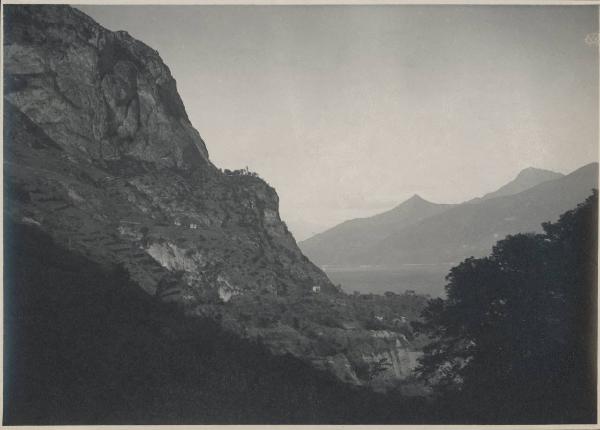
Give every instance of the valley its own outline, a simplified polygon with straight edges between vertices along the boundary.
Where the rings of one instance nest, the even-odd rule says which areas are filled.
[[[590,228],[598,184],[598,162],[591,163],[566,174],[535,168],[524,169],[510,182],[483,196],[452,204],[430,202],[417,193],[388,211],[367,218],[351,219],[298,243],[280,215],[280,199],[276,189],[256,171],[218,167],[210,156],[210,145],[192,125],[171,70],[158,51],[124,31],[110,31],[76,8],[65,5],[12,5],[4,6],[3,176],[5,257],[5,377],[4,424],[263,424],[452,423],[479,422],[486,413],[469,410],[471,402],[437,388],[424,373],[439,356],[456,359],[451,368],[442,363],[440,374],[454,377],[449,386],[468,379],[469,355],[479,347],[469,336],[480,335],[476,317],[499,316],[489,323],[503,342],[512,341],[513,320],[506,320],[508,302],[517,322],[529,307],[551,303],[551,319],[542,313],[532,326],[543,335],[527,334],[524,350],[553,336],[563,343],[562,326],[555,330],[556,315],[575,315],[567,287],[574,267],[591,279],[590,252],[581,239]],[[536,290],[522,302],[510,295],[496,301],[495,295],[537,280],[538,267],[560,266],[565,260],[564,272],[543,271],[556,275],[555,291]],[[462,305],[457,296],[471,306],[471,269],[481,267],[486,283],[481,285],[475,271],[473,285],[491,290],[476,310]],[[475,327],[472,334],[460,332],[467,324],[451,326],[462,317]],[[503,356],[495,350],[484,350],[484,361]],[[588,409],[571,414],[581,420],[590,417]],[[582,251],[571,243],[572,236],[580,239]],[[236,148],[246,142],[217,142]],[[583,303],[585,287],[575,298]],[[456,330],[446,332],[442,322]]]

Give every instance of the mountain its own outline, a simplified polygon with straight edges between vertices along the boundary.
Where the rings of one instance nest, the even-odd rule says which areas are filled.
[[[40,243],[49,275],[63,266],[52,254],[61,248],[108,273],[119,272],[123,276],[106,278],[113,288],[120,288],[119,280],[126,279],[155,304],[165,305],[194,322],[197,318],[214,320],[223,331],[247,340],[258,341],[274,355],[291,355],[349,384],[387,387],[409,377],[420,352],[412,340],[409,320],[416,318],[426,299],[400,296],[378,306],[382,316],[360,306],[364,299],[345,295],[301,252],[280,216],[277,192],[256,174],[246,170],[222,171],[211,162],[205,143],[188,118],[173,76],[156,51],[122,31],[110,32],[78,10],[64,5],[9,5],[4,7],[4,220],[13,227],[6,234],[19,243],[24,226],[48,237]],[[37,356],[60,355],[61,339],[48,340],[17,318],[10,334],[16,342],[33,340],[46,347]],[[72,331],[82,349],[110,345],[110,357],[122,354],[108,327],[96,333],[103,338],[88,346],[88,332]],[[52,295],[35,296],[36,288],[7,280],[5,290],[12,295],[18,289],[34,296],[22,298],[26,302],[53,301]],[[103,319],[86,300],[69,302],[80,315]],[[135,295],[115,295],[115,300],[126,300],[121,311],[143,307]],[[146,330],[172,331],[160,318],[148,316]],[[73,279],[73,285],[94,289],[98,284],[71,278],[84,276],[69,269],[65,279]],[[129,366],[145,358],[128,349]],[[44,312],[44,324],[53,325],[52,315]],[[61,306],[47,302],[59,315]],[[6,360],[19,360],[14,350]],[[382,369],[379,364],[382,359],[390,365]],[[31,394],[45,393],[33,386]],[[56,377],[69,378],[68,371]],[[377,301],[367,296],[364,303]],[[26,277],[24,282],[38,282]]]
[[[471,201],[485,200],[497,197],[516,194],[526,190],[544,182],[562,177],[562,174],[548,170],[530,167],[521,171],[516,178],[495,191],[487,194],[480,198],[475,199]]]
[[[597,185],[597,164],[592,163],[566,176],[548,170],[529,168],[522,170],[515,179],[493,192],[459,205],[430,203],[416,195],[390,211],[368,218],[347,221],[300,243],[301,250],[313,261],[322,266],[356,267],[361,265],[394,267],[405,264],[424,264],[457,262],[469,256],[482,256],[489,252],[494,243],[508,234],[539,230],[542,222],[554,220],[563,212],[583,201]]]
[[[358,259],[365,247],[373,246],[388,236],[424,219],[442,212],[448,209],[454,205],[438,204],[430,202],[415,194],[409,199],[390,210],[372,217],[350,220],[336,226],[299,243],[302,250],[311,260],[320,265],[346,265]]]
[[[20,199],[9,209],[11,217],[18,219],[28,218],[56,236],[69,240],[70,246],[126,266],[147,291],[153,294],[162,287],[161,280],[168,271],[185,271],[177,296],[179,301],[197,302],[200,296],[232,295],[261,287],[281,292],[294,289],[308,290],[317,284],[329,292],[336,292],[324,273],[304,258],[279,216],[277,193],[265,181],[245,171],[223,173],[211,163],[203,140],[190,123],[170,72],[155,51],[124,32],[110,32],[77,10],[63,7],[15,7],[7,8],[7,29],[5,43],[5,96],[7,135],[5,170],[8,186],[20,190]]]
[[[592,189],[598,187],[598,163],[591,163],[565,176],[539,184],[518,194],[486,199],[475,203],[468,202],[449,209],[442,213],[423,220],[401,231],[393,233],[374,245],[364,249],[358,261],[370,264],[394,265],[412,263],[458,262],[469,256],[482,256],[489,253],[494,243],[507,235],[522,232],[540,232],[542,222],[556,221],[560,214],[574,207],[591,194]]]

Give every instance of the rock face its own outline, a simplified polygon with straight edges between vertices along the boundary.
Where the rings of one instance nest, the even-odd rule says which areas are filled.
[[[78,10],[65,6],[12,5],[5,7],[4,64],[4,141],[5,215],[19,223],[33,224],[67,247],[107,266],[120,265],[146,292],[165,302],[174,302],[189,315],[213,315],[239,334],[261,338],[277,353],[292,353],[316,364],[327,363],[341,379],[356,383],[366,382],[355,375],[361,359],[348,360],[348,345],[329,349],[330,338],[340,338],[340,331],[323,336],[315,334],[320,326],[306,314],[296,317],[303,321],[284,321],[283,309],[296,301],[313,297],[313,286],[320,286],[321,306],[348,299],[302,254],[278,213],[278,196],[272,187],[249,171],[223,172],[211,163],[204,142],[190,123],[170,72],[157,52],[123,32],[109,32]],[[266,311],[280,310],[277,318],[266,319],[256,313],[244,323],[245,301],[268,304]],[[373,353],[373,340],[368,330],[361,330],[361,345]],[[346,311],[345,319],[354,318]]]
[[[4,50],[6,89],[5,98],[38,124],[43,124],[44,131],[68,153],[92,161],[118,160],[128,156],[136,160],[149,162],[159,167],[197,167],[207,164],[208,154],[200,136],[190,123],[168,67],[163,64],[157,52],[123,32],[111,32],[104,29],[79,11],[58,6],[52,7],[41,6],[22,8],[8,8],[5,17],[7,28]]]
[[[5,64],[5,101],[13,133],[23,121],[55,143],[52,153],[43,157],[56,159],[55,177],[37,178],[41,187],[54,186],[53,190],[41,189],[37,191],[68,207],[57,211],[58,219],[71,212],[81,215],[81,225],[68,225],[48,215],[46,208],[41,208],[48,230],[70,229],[71,241],[83,245],[87,236],[98,230],[148,254],[167,270],[187,272],[189,281],[196,280],[211,267],[214,276],[228,277],[242,289],[255,287],[259,280],[270,279],[279,289],[294,286],[309,288],[314,284],[332,287],[325,275],[303,257],[278,214],[278,197],[270,186],[254,175],[244,172],[225,175],[210,163],[204,142],[190,123],[168,67],[163,64],[157,52],[123,32],[109,32],[77,10],[62,6],[11,6],[6,9],[7,29],[4,48]],[[27,144],[17,137],[9,150],[16,152],[8,161],[19,164]],[[31,175],[17,173],[8,180],[22,179],[24,187],[31,185]],[[34,198],[29,201],[30,211],[43,206]],[[101,218],[101,222],[86,223],[83,218]],[[221,261],[229,261],[229,267],[214,268]],[[86,176],[67,182],[76,173]],[[89,240],[89,248],[99,244],[97,240]]]

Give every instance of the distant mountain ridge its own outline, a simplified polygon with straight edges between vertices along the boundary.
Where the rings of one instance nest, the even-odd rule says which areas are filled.
[[[304,253],[317,264],[353,267],[364,265],[393,267],[405,264],[424,264],[457,262],[469,256],[482,256],[489,252],[494,243],[507,235],[520,232],[539,231],[541,222],[553,221],[563,212],[572,208],[585,199],[598,184],[598,163],[591,163],[565,176],[548,170],[529,168],[524,170],[512,181],[499,189],[480,198],[456,205],[439,205],[414,197],[388,212],[365,219],[348,221],[299,244]],[[393,223],[395,212],[405,214],[400,223]]]
[[[305,254],[318,264],[343,265],[358,258],[365,247],[376,245],[379,241],[383,240],[392,233],[398,232],[414,223],[445,211],[454,205],[432,203],[415,194],[409,199],[390,210],[371,217],[349,220],[311,238],[299,243],[299,245]]]
[[[556,220],[560,214],[573,208],[590,195],[593,188],[597,188],[598,163],[591,163],[563,177],[542,183],[515,195],[502,196],[485,200],[479,203],[468,203],[457,206],[440,215],[428,218],[403,231],[389,236],[383,241],[365,252],[364,257],[368,258],[369,264],[392,265],[411,263],[419,263],[458,262],[467,257],[486,255],[497,241],[510,234],[541,231],[541,223]]]
[[[497,190],[486,194],[483,197],[474,199],[472,200],[485,200],[497,197],[516,194],[526,190],[544,182],[562,177],[563,174],[548,170],[531,167],[528,167],[520,172],[515,179],[511,181]]]

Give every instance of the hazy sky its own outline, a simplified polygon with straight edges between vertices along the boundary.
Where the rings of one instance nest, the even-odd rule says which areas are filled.
[[[598,32],[598,8],[594,6],[402,6],[77,6],[110,30],[124,30],[158,50],[173,74],[192,123],[202,134],[214,164],[224,168],[250,167],[279,191],[282,217],[300,240],[346,219],[374,214],[389,209],[415,193],[434,202],[459,202],[481,195],[509,182],[523,167],[534,166],[566,173],[598,158],[598,47],[585,44],[586,34]]]

